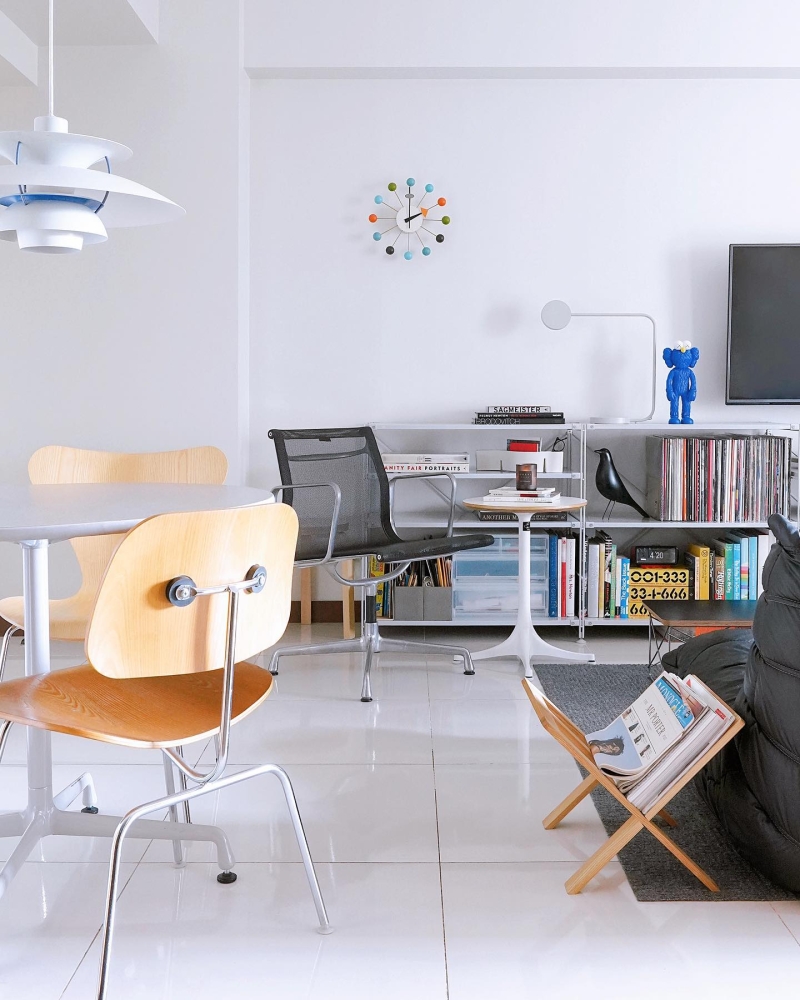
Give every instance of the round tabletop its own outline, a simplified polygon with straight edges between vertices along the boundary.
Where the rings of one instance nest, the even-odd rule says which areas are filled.
[[[471,498],[460,502],[464,507],[471,510],[502,511],[510,513],[528,513],[561,512],[575,510],[585,506],[587,502],[584,498],[563,496],[552,502],[539,504],[532,502],[516,504],[507,500],[492,501],[481,498]]]
[[[128,531],[145,519],[156,514],[242,507],[275,501],[268,490],[249,487],[217,485],[140,483],[116,483],[112,484],[0,485],[0,541],[59,541],[77,537]]]

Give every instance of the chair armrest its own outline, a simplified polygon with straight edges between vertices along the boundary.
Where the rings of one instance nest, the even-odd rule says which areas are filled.
[[[446,535],[444,537],[452,537],[455,515],[456,483],[454,474],[446,472],[433,472],[429,473],[421,472],[419,473],[399,473],[389,477],[390,493],[390,505],[393,509],[394,493],[394,485],[399,480],[444,478],[448,479],[450,483],[449,512]]]
[[[311,489],[329,489],[334,493],[334,499],[331,526],[326,554],[322,559],[303,561],[304,569],[330,562],[332,558],[338,524],[341,502],[341,489],[336,483],[319,483],[317,484],[287,484],[276,487],[271,490],[277,501],[278,494],[288,490]]]

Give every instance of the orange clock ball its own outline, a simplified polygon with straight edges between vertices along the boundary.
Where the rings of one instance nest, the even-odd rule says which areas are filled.
[[[446,199],[442,197],[440,197],[437,202],[439,206],[443,206],[442,207],[446,205]]]
[[[377,220],[377,215],[373,214],[370,214],[369,219],[370,223],[375,223]]]

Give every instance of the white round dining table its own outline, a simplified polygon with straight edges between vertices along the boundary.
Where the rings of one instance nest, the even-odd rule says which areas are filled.
[[[80,537],[125,532],[155,514],[243,507],[275,501],[270,491],[248,487],[216,485],[135,483],[135,484],[0,485],[0,541],[19,543],[23,553],[25,676],[47,673],[50,669],[48,553],[49,543]],[[51,739],[48,731],[27,727],[27,760],[28,802],[23,812],[0,814],[0,837],[19,836],[19,842],[0,872],[0,898],[23,863],[43,837],[56,833],[84,836],[110,836],[118,823],[117,818],[66,812],[66,806],[87,786],[86,775],[58,794],[53,795]]]

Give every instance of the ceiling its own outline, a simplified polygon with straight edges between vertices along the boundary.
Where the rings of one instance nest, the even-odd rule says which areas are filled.
[[[124,45],[153,43],[155,39],[144,22],[157,23],[157,0],[54,0],[55,43],[65,45]],[[47,45],[48,0],[0,0],[0,11],[6,15],[38,46]]]

